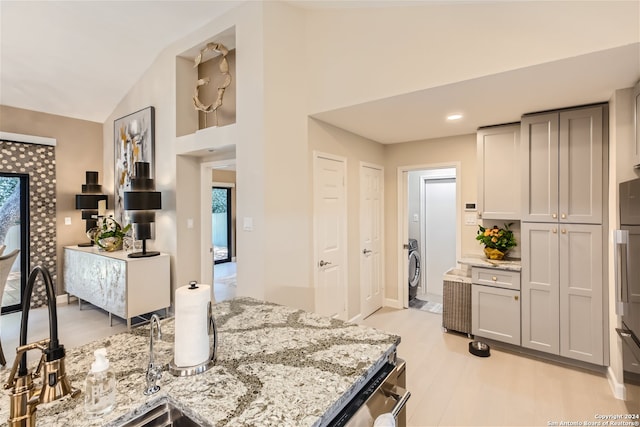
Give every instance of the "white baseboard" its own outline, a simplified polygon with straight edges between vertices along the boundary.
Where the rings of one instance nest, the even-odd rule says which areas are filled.
[[[56,296],[56,305],[67,305],[69,301],[69,299],[72,301],[76,301],[78,297],[72,296],[68,295],[70,294],[65,293]]]
[[[355,323],[359,322],[362,318],[362,317],[361,313],[360,313],[347,321],[350,323]]]
[[[619,382],[615,376],[611,367],[607,368],[607,378],[610,386],[615,398],[621,400],[626,400],[626,388],[624,384]]]
[[[384,303],[384,307],[389,307],[398,309],[402,309],[404,308],[402,303],[398,300],[397,299],[393,299],[385,298]]]

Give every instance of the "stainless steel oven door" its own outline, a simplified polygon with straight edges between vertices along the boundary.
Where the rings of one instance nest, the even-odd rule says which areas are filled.
[[[404,360],[398,358],[396,364],[383,367],[378,378],[374,378],[363,390],[359,396],[352,400],[343,414],[330,425],[336,426],[357,427],[372,427],[376,419],[382,414],[391,413],[395,419],[395,426],[400,427],[406,427],[406,404],[410,396],[410,392],[406,390],[406,364]]]

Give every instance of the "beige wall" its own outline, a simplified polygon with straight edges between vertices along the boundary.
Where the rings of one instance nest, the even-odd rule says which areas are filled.
[[[265,239],[261,256],[265,260],[263,282],[266,289],[265,296],[267,300],[307,310],[314,310],[313,289],[310,279],[313,269],[309,245],[312,220],[311,207],[311,173],[307,159],[309,155],[307,121],[307,71],[305,67],[306,45],[304,40],[305,24],[303,11],[281,2],[264,2],[264,110],[265,116],[263,150],[264,175],[258,179],[264,180],[264,217]],[[301,58],[301,61],[291,61],[291,58]]]
[[[201,47],[217,35],[235,26],[236,34],[236,70],[237,92],[236,124],[207,130],[206,143],[197,145],[199,149],[213,148],[236,143],[238,187],[253,189],[237,195],[238,216],[254,218],[254,231],[238,234],[238,258],[246,261],[250,268],[238,268],[238,295],[265,299],[264,275],[264,187],[263,84],[262,5],[256,2],[250,2],[229,12],[166,48],[106,120],[103,132],[105,182],[113,184],[113,120],[150,105],[155,106],[156,118],[155,162],[156,178],[156,189],[162,193],[163,208],[156,215],[156,239],[148,242],[150,248],[171,254],[172,290],[193,280],[209,280],[200,276],[201,239],[200,226],[202,216],[200,200],[201,165],[205,160],[196,153],[185,152],[182,146],[184,132],[197,125],[197,115],[190,102],[176,99],[177,88],[193,87],[194,81],[177,81],[178,70],[187,67],[185,60],[176,57],[195,47]],[[225,140],[233,126],[235,141]],[[188,228],[189,220],[193,220],[194,227]],[[177,108],[188,109],[177,114]],[[188,91],[190,100],[192,89]]]
[[[99,181],[102,185],[106,181],[102,169],[102,124],[5,106],[0,106],[0,131],[28,135],[55,138],[57,142],[55,150],[56,158],[56,222],[57,270],[58,280],[56,284],[57,294],[63,293],[63,247],[88,240],[85,234],[85,223],[81,218],[81,211],[75,209],[75,195],[81,192],[81,187],[85,180],[85,170],[99,171]],[[65,217],[71,217],[71,225],[64,225]],[[112,196],[112,192],[104,191]]]
[[[348,279],[347,318],[350,319],[360,314],[361,309],[360,286],[360,251],[361,247],[360,234],[360,161],[385,167],[384,145],[380,144],[325,123],[309,118],[309,142],[310,154],[308,162],[311,169],[313,164],[312,154],[314,150],[325,154],[331,154],[346,158],[347,170],[347,186],[346,190],[347,198],[347,221]],[[313,238],[307,240],[309,250],[313,255]],[[385,205],[389,200],[385,181],[384,196],[385,194]],[[312,261],[314,273],[317,259]],[[388,258],[384,265],[388,265]],[[314,188],[311,184],[309,189]],[[311,227],[310,232],[314,233]]]
[[[403,266],[399,265],[398,254],[406,240],[403,236],[398,236],[398,225],[400,220],[398,209],[398,168],[417,169],[423,169],[430,166],[443,166],[459,164],[460,168],[457,184],[461,192],[462,204],[466,201],[475,201],[477,196],[476,135],[470,134],[429,140],[387,145],[384,146],[385,168],[385,251],[386,263],[385,280],[386,284],[385,293],[386,299],[401,307],[403,302],[399,300],[398,289],[399,271]],[[475,240],[477,227],[464,225],[462,214],[461,223],[460,250],[461,254],[482,252]],[[462,210],[463,206],[458,206],[458,210]]]
[[[638,42],[640,7],[639,2],[581,1],[494,2],[447,4],[412,5],[403,7],[347,8],[315,10],[309,13],[307,25],[309,70],[311,94],[309,112],[314,113],[438,86]]]

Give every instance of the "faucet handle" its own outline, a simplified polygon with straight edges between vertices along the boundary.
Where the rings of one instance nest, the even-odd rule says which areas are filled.
[[[155,383],[162,377],[162,365],[157,365],[151,362],[147,368],[146,379],[147,386],[145,391],[143,393],[148,396],[154,394],[160,390],[160,386]]]

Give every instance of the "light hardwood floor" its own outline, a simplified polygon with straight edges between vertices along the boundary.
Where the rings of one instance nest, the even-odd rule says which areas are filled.
[[[397,310],[384,308],[362,321],[363,324],[400,335],[402,340],[398,354],[407,361],[407,385],[412,394],[407,407],[408,426],[548,426],[552,422],[598,421],[596,414],[624,414],[640,412],[640,387],[627,385],[629,402],[615,400],[604,376],[502,351],[492,348],[490,358],[478,358],[468,353],[468,338],[464,335],[441,332],[441,316],[418,310]],[[90,341],[126,330],[125,322],[114,318],[114,326],[110,327],[106,313],[87,304],[79,311],[77,303],[58,306],[60,340],[68,349]],[[3,369],[8,369],[13,361],[19,335],[20,313],[2,316],[2,344],[9,364]],[[47,308],[31,310],[28,337],[29,342],[49,336]]]
[[[627,385],[628,401],[614,399],[606,378],[601,375],[491,348],[491,357],[482,358],[471,355],[468,351],[469,338],[465,335],[441,332],[441,316],[415,309],[399,310],[383,308],[360,323],[400,335],[399,356],[407,360],[407,386],[412,395],[408,403],[407,416],[409,426],[549,426],[553,422],[598,422],[597,414],[638,414],[640,410],[640,386]]]

